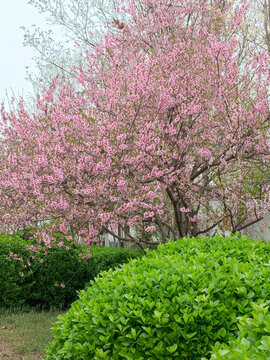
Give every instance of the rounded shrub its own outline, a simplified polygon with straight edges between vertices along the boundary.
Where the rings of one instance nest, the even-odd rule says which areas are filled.
[[[79,300],[73,303],[71,308],[54,326],[55,338],[48,348],[45,359],[105,359],[109,360],[126,359],[130,360],[179,359],[199,360],[203,357],[210,358],[212,348],[216,342],[228,343],[238,336],[238,317],[252,312],[252,302],[264,301],[270,298],[269,267],[270,244],[250,240],[233,236],[225,238],[218,236],[212,238],[182,239],[177,242],[159,246],[157,250],[140,259],[136,259],[113,271],[103,272],[86,291],[81,291]]]

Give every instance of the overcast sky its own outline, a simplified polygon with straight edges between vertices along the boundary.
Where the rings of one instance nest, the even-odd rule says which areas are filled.
[[[46,26],[45,18],[35,10],[33,6],[27,4],[28,0],[0,0],[1,7],[0,16],[0,42],[1,46],[0,67],[0,103],[5,96],[6,89],[11,94],[10,88],[14,91],[15,95],[22,94],[22,90],[24,89],[24,93],[31,90],[31,84],[25,80],[26,74],[25,66],[34,67],[34,63],[31,59],[34,55],[34,51],[30,48],[23,46],[23,30],[19,27],[24,26],[29,29],[34,24],[44,27]]]

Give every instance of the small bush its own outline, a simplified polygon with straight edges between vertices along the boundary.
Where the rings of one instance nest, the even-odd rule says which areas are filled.
[[[90,281],[94,279],[99,274],[101,270],[107,270],[115,267],[139,255],[138,251],[113,248],[107,248],[96,246],[91,248],[91,258],[80,260],[78,255],[86,249],[81,245],[69,245],[68,252],[63,245],[62,247],[55,246],[47,250],[47,255],[43,257],[44,262],[40,264],[38,259],[33,267],[33,271],[34,275],[31,282],[31,287],[32,291],[29,300],[31,306],[38,306],[42,308],[52,308],[63,309],[68,307],[77,297],[77,291],[82,289],[88,285]]]
[[[82,246],[73,244],[68,252],[64,246],[60,248],[56,245],[46,251],[48,255],[44,256],[44,249],[34,253],[27,249],[29,242],[22,239],[17,235],[8,236],[3,234],[0,238],[0,307],[13,307],[18,308],[26,306],[33,306],[45,309],[52,308],[67,308],[76,298],[76,291],[84,287],[85,283],[89,281],[87,270],[87,261],[84,259],[80,264],[78,254],[83,251]],[[27,265],[31,262],[31,266]]]
[[[55,244],[50,249],[46,249],[47,254],[44,256],[44,248],[33,254],[26,247],[31,243],[22,239],[17,235],[10,236],[2,235],[0,238],[0,307],[21,307],[25,306],[38,307],[44,309],[54,308],[61,309],[67,308],[77,297],[77,291],[87,286],[90,280],[94,279],[101,270],[106,270],[128,261],[130,259],[140,255],[141,251],[107,248],[96,246],[92,247],[90,260],[78,255],[87,253],[85,246],[76,244],[72,245],[66,243],[60,247]],[[13,260],[9,259],[10,253],[15,254],[19,260]],[[65,250],[67,244],[70,250]],[[59,241],[64,239],[57,236]],[[30,260],[31,266],[26,265]]]
[[[270,360],[270,314],[268,312],[269,307],[264,304],[259,305],[257,304],[253,304],[254,310],[252,311],[251,318],[246,315],[240,320],[239,326],[239,334],[237,340],[231,341],[229,345],[230,346],[219,343],[214,346],[214,353],[211,358],[211,360],[237,360],[241,359],[258,360]]]
[[[238,335],[238,317],[252,312],[252,302],[259,302],[269,299],[270,289],[269,277],[270,267],[264,265],[269,262],[270,244],[249,240],[244,237],[239,239],[233,236],[225,238],[217,236],[214,238],[182,239],[177,242],[159,246],[158,251],[153,251],[141,259],[136,259],[115,270],[110,270],[91,282],[92,286],[85,291],[81,291],[79,300],[73,303],[71,308],[54,326],[55,339],[49,346],[45,359],[105,359],[109,360],[126,359],[131,360],[178,359],[199,360],[204,356],[209,359],[211,355],[211,349],[216,342],[228,343]]]
[[[87,269],[87,260],[81,260],[79,263],[79,257],[78,255],[82,250],[80,245],[75,245],[69,246],[69,250],[65,250],[65,246],[61,247],[56,245],[47,250],[47,255],[42,257],[43,263],[40,263],[40,254],[37,254],[32,267],[33,272],[31,278],[31,292],[27,301],[30,306],[39,307],[43,309],[53,308],[60,309],[67,308],[77,297],[77,291],[83,288],[85,284],[89,281]]]
[[[130,250],[122,248],[113,248],[101,246],[93,246],[91,249],[91,260],[87,262],[87,271],[89,280],[93,280],[101,271],[105,271],[110,269],[114,269],[115,267],[127,262],[131,259],[143,256],[143,252],[140,250]]]
[[[29,294],[30,284],[25,280],[27,271],[24,267],[26,263],[25,258],[29,257],[29,253],[26,249],[25,241],[24,241],[18,236],[0,235],[0,307],[19,307],[24,305]],[[15,259],[11,260],[10,254]]]

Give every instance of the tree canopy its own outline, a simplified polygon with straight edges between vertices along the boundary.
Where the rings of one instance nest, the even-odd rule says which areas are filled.
[[[0,212],[5,226],[12,229],[46,219],[50,220],[49,226],[40,231],[41,238],[47,245],[52,240],[50,233],[57,229],[64,233],[83,236],[86,242],[94,241],[100,233],[106,231],[120,238],[119,227],[126,231],[126,240],[138,243],[142,242],[165,241],[169,236],[174,239],[206,233],[212,230],[237,232],[260,220],[269,209],[269,106],[268,97],[269,75],[268,66],[269,58],[266,52],[250,52],[240,61],[238,39],[234,34],[235,27],[239,26],[248,7],[244,1],[237,9],[230,2],[197,0],[190,1],[168,0],[134,0],[126,4],[119,4],[115,12],[120,15],[109,24],[107,33],[85,55],[85,63],[72,68],[73,79],[62,82],[57,76],[49,88],[44,88],[43,94],[37,97],[36,111],[32,114],[27,112],[22,100],[17,112],[7,113],[2,107],[1,137]],[[126,230],[130,227],[136,229],[136,235]]]

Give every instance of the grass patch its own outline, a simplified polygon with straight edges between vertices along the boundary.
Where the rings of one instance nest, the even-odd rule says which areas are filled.
[[[5,360],[34,360],[41,359],[44,354],[44,349],[53,338],[51,331],[52,324],[57,318],[60,312],[38,312],[32,310],[28,312],[19,311],[13,312],[5,310],[0,313],[0,359]]]

